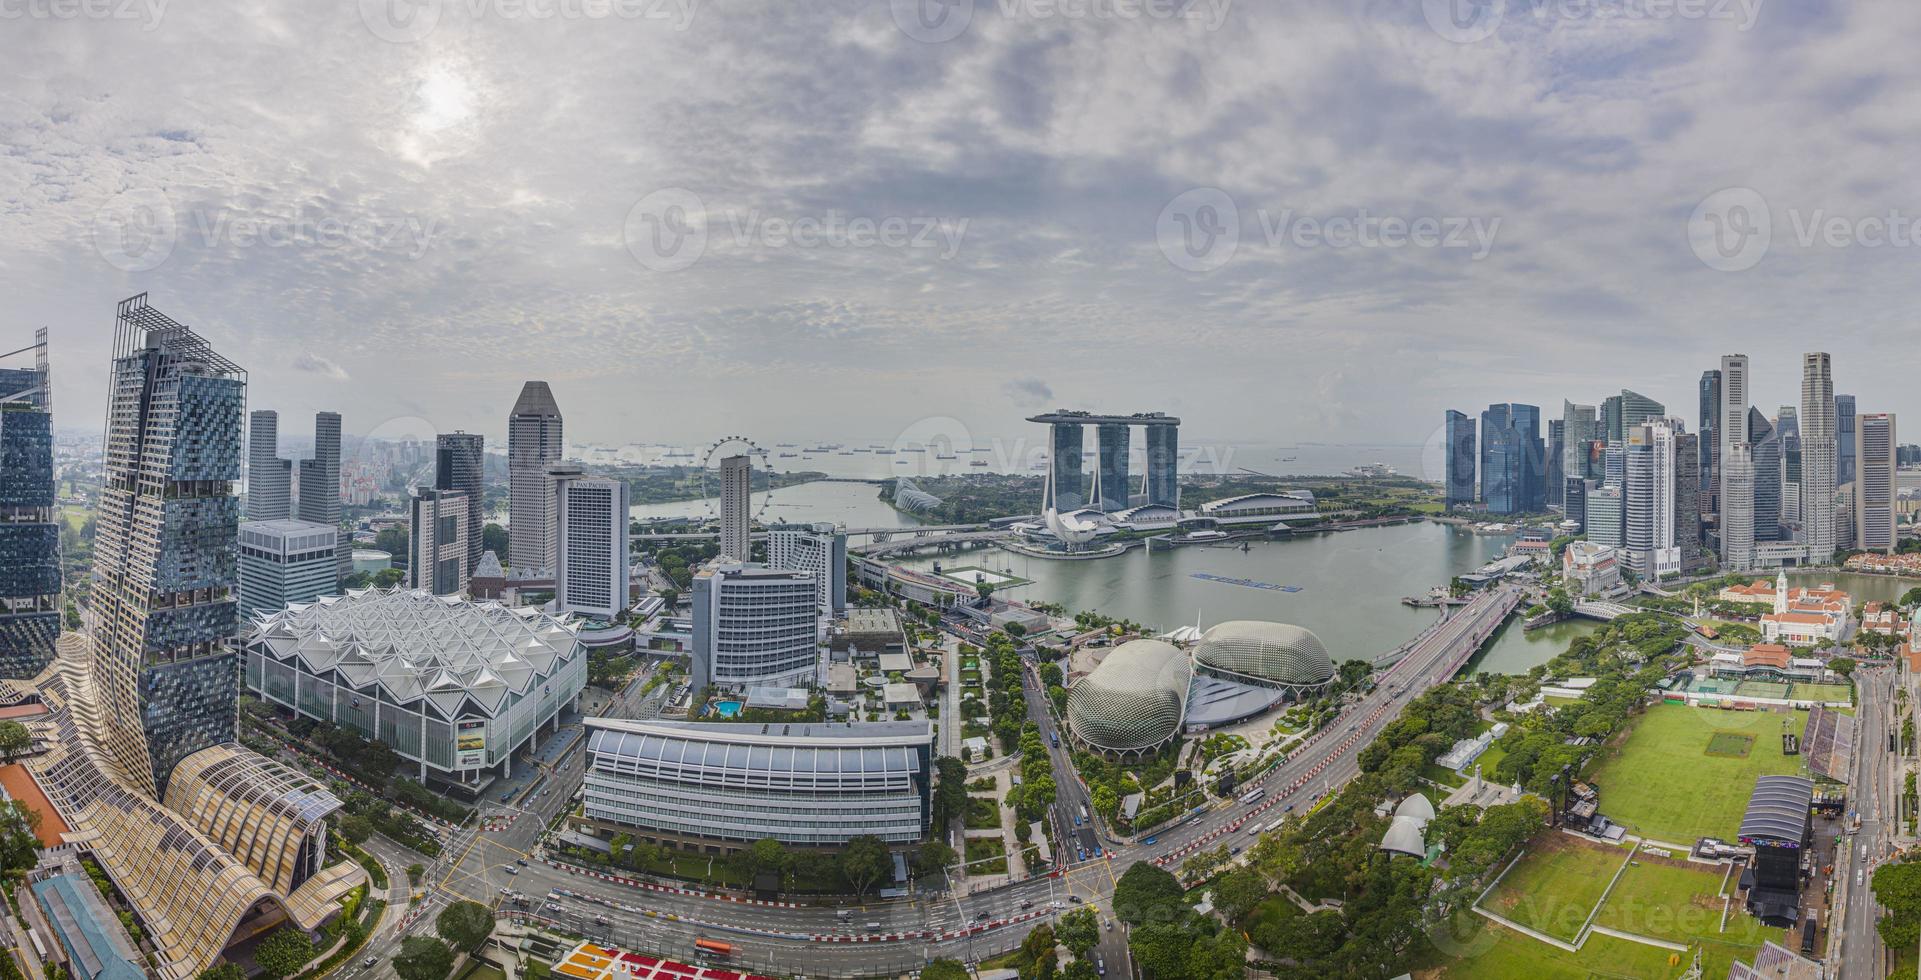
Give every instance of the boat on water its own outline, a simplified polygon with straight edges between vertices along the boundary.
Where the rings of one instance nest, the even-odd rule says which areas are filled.
[[[969,461],[969,466],[974,467],[986,467],[990,465],[988,460],[981,459]]]
[[[958,458],[955,454],[949,453],[937,453],[935,458],[942,460],[953,460]]]
[[[909,446],[901,449],[900,452],[923,453],[926,451],[925,447],[917,446]]]
[[[893,455],[896,450],[885,448],[880,449],[875,449],[874,452],[877,455]]]
[[[791,452],[782,452],[778,454],[780,458],[794,458],[798,454]]]

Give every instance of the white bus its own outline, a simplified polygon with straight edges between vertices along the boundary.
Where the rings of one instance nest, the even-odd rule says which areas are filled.
[[[1244,805],[1252,804],[1257,802],[1265,796],[1265,789],[1262,787],[1257,787],[1242,794],[1239,798],[1239,802]]]

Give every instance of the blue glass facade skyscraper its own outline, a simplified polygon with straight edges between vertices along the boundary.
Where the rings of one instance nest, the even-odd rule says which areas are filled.
[[[39,336],[40,366],[34,369],[0,368],[0,678],[21,679],[34,677],[52,660],[61,627],[59,541],[54,515],[53,445],[45,353],[45,331]]]
[[[1145,503],[1178,508],[1179,427],[1174,424],[1145,425],[1146,451]]]
[[[1836,487],[1853,483],[1857,474],[1856,443],[1856,397],[1848,394],[1834,395],[1836,427]]]
[[[1487,511],[1498,515],[1545,511],[1546,503],[1546,480],[1545,451],[1540,432],[1540,413],[1538,407],[1519,403],[1491,405],[1481,416],[1481,495]]]
[[[1447,508],[1466,507],[1475,501],[1476,441],[1474,421],[1464,413],[1451,409],[1446,412],[1445,431],[1445,490],[1444,503]]]
[[[1131,427],[1125,423],[1103,422],[1096,426],[1098,454],[1097,459],[1097,484],[1100,510],[1109,513],[1125,509],[1129,506],[1129,475],[1131,443]]]
[[[246,374],[186,327],[148,306],[143,293],[120,303],[111,376],[104,479],[99,509],[92,597],[94,668],[108,747],[127,773],[160,799],[175,765],[188,754],[234,738],[237,690],[237,656],[228,641],[238,630],[236,586],[239,501],[233,490],[240,475]]]
[[[1088,506],[1089,501],[1084,468],[1084,439],[1081,425],[1077,423],[1055,423],[1050,427],[1051,447],[1051,461],[1055,509],[1062,513]]]
[[[1750,407],[1748,411],[1748,436],[1754,471],[1753,537],[1757,541],[1773,541],[1781,538],[1782,445],[1780,437],[1774,427],[1758,409]]]

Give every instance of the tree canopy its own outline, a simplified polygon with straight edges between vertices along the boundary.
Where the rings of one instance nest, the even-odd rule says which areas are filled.
[[[454,948],[469,954],[477,953],[491,934],[494,926],[494,916],[486,906],[470,901],[454,902],[440,912],[435,921],[436,932]]]

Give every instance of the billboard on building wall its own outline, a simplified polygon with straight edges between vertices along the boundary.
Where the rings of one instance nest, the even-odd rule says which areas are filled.
[[[486,738],[487,722],[483,720],[462,720],[457,722],[456,739],[456,768],[464,769],[485,767],[486,763]]]

